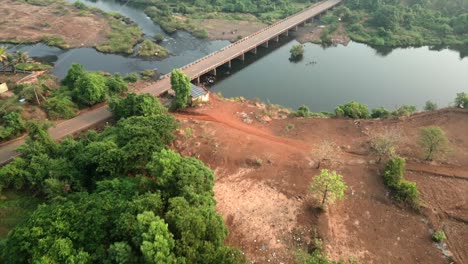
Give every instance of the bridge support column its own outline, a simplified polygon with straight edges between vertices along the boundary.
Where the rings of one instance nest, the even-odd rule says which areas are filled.
[[[232,66],[231,64],[231,61],[232,60],[228,61],[227,65],[230,70]]]
[[[293,27],[290,29],[293,31],[298,31],[298,26],[297,25]]]
[[[284,33],[287,38],[289,35],[289,30],[286,30]]]
[[[267,41],[261,44],[264,48],[265,47],[268,48],[269,46],[269,41]]]
[[[199,75],[196,79],[196,85],[199,85],[200,83],[200,77]]]
[[[238,57],[236,58],[242,61],[246,60],[245,59],[245,54],[244,53],[242,54]]]
[[[256,47],[251,50],[249,51],[252,52],[253,54],[257,54],[257,47]]]
[[[277,36],[273,38],[276,42],[279,42],[279,35],[277,35]]]
[[[217,75],[217,71],[215,67],[211,72],[215,77]]]

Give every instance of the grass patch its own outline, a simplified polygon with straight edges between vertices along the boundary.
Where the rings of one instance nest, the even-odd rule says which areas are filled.
[[[18,70],[33,71],[37,71],[48,70],[52,68],[52,66],[44,64],[36,63],[20,63],[16,65],[16,69]]]
[[[105,15],[111,27],[111,31],[107,34],[108,39],[106,43],[96,46],[97,50],[104,53],[116,53],[133,54],[133,48],[135,45],[143,40],[143,33],[139,27],[135,24],[129,24],[131,25],[125,23],[125,17],[119,14],[113,13],[105,14]]]
[[[3,191],[0,195],[0,239],[4,239],[7,235],[9,231],[22,221],[28,218],[31,212],[35,210],[42,200],[32,197],[27,194],[6,190],[8,191]]]
[[[141,56],[146,57],[166,58],[169,54],[168,50],[161,46],[148,39],[145,39],[140,47],[138,51],[138,55]]]

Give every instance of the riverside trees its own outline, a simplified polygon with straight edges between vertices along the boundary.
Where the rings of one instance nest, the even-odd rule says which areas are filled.
[[[214,176],[212,171],[201,162],[192,158],[185,158],[165,147],[174,140],[174,133],[177,126],[174,118],[164,111],[146,112],[147,116],[128,116],[133,113],[140,114],[146,103],[146,95],[141,95],[142,100],[134,98],[122,104],[130,104],[135,111],[124,114],[114,127],[108,127],[101,134],[91,130],[78,139],[66,138],[59,144],[55,143],[40,126],[29,127],[29,137],[19,151],[24,154],[0,169],[0,188],[27,190],[44,199],[44,203],[26,220],[12,230],[0,248],[0,263],[24,263],[28,262],[47,263],[240,263],[243,258],[238,252],[224,245],[227,230],[220,215],[216,212],[213,191]]]
[[[175,92],[175,99],[173,102],[174,107],[177,109],[182,109],[186,108],[189,102],[191,89],[190,78],[181,71],[177,69],[174,69],[171,74],[171,86],[172,88]]]

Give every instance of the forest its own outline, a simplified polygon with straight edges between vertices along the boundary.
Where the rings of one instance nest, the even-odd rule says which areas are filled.
[[[145,94],[129,94],[128,98],[114,98],[109,105],[118,120],[115,126],[108,126],[100,132],[90,130],[76,139],[69,137],[58,143],[54,142],[47,133],[45,126],[31,122],[25,124],[29,136],[19,150],[22,155],[0,169],[0,191],[12,191],[31,194],[41,205],[9,232],[7,237],[0,241],[0,263],[242,263],[245,258],[237,251],[223,244],[228,232],[221,216],[216,212],[213,189],[214,173],[200,161],[189,157],[183,157],[168,148],[174,139],[178,124],[156,97]],[[64,82],[70,81],[74,73],[73,67]]]

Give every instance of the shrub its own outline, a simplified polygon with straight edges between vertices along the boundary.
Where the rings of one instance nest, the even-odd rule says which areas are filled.
[[[384,181],[385,185],[389,187],[393,191],[394,197],[397,201],[408,203],[415,207],[418,205],[419,199],[419,194],[416,183],[408,181],[403,178],[406,163],[404,159],[400,157],[397,157],[387,162],[385,166],[384,177]]]
[[[291,49],[290,48],[291,58],[293,58],[293,59],[302,57],[304,53],[304,48],[302,44],[295,44],[297,45],[293,45]]]
[[[128,74],[128,75],[124,77],[124,79],[126,82],[133,83],[137,82],[140,78],[140,76],[136,73],[132,73]]]
[[[371,117],[374,118],[387,118],[391,115],[390,111],[384,108],[385,107],[379,107],[381,108],[376,108],[372,109]]]
[[[424,110],[427,111],[434,111],[438,109],[438,107],[436,103],[432,101],[427,101],[425,104]]]
[[[444,232],[442,231],[437,231],[433,233],[432,238],[435,242],[441,242],[445,240],[446,240],[446,236]]]
[[[48,99],[45,101],[43,106],[45,111],[46,111],[49,118],[53,120],[61,118],[68,119],[69,119],[75,116],[77,108],[75,104],[72,101],[70,97],[66,96],[60,96],[60,95]]]
[[[386,185],[392,188],[397,187],[399,182],[404,179],[403,178],[406,163],[405,159],[404,159],[400,157],[396,157],[396,158],[390,160],[385,164],[384,181]]]
[[[437,157],[442,157],[449,152],[448,140],[445,135],[444,131],[440,127],[434,126],[422,128],[420,130],[420,136],[419,145],[423,150],[425,154],[425,160],[432,160]]]
[[[415,113],[417,109],[416,106],[408,105],[403,105],[396,110],[392,112],[392,116],[393,115],[397,117],[406,117],[410,116]]]
[[[303,105],[298,108],[298,109],[294,114],[295,116],[300,117],[306,117],[310,115],[311,113],[311,112],[307,106]]]
[[[156,42],[160,42],[164,40],[164,35],[160,34],[156,34],[155,33],[154,38]]]
[[[123,93],[121,92],[126,92],[128,89],[127,85],[124,79],[119,73],[116,74],[106,80],[106,85],[110,93],[119,94]]]
[[[359,103],[355,101],[351,101],[343,105],[339,105],[335,110],[335,112],[336,116],[341,117],[347,117],[355,119],[359,119],[361,118],[365,119],[370,117],[370,113],[367,105]]]
[[[468,94],[467,94],[464,92],[460,93],[457,93],[457,98],[456,96],[455,103],[456,107],[464,108],[468,108]]]

